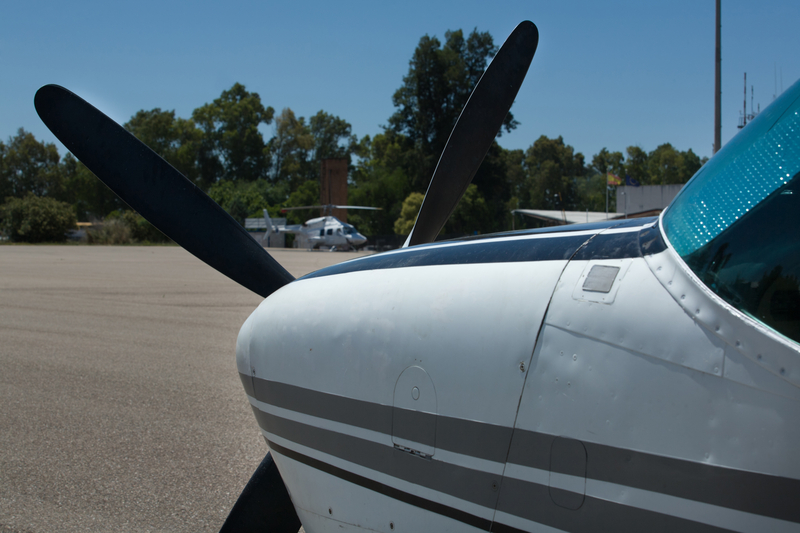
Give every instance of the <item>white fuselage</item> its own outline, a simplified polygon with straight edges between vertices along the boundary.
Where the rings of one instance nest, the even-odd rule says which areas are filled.
[[[671,530],[800,531],[800,513],[797,509],[800,466],[796,451],[800,437],[800,388],[775,373],[756,353],[779,353],[793,348],[702,291],[652,222],[629,222],[616,228],[519,234],[415,247],[347,262],[294,281],[267,298],[243,325],[237,345],[237,363],[248,397],[307,533],[334,531],[561,531],[617,530],[621,525],[638,530]]]
[[[368,240],[351,225],[344,223],[332,216],[325,216],[308,220],[301,226],[293,226],[291,232],[298,234],[302,234],[308,247],[313,248],[327,247],[330,248],[356,248],[365,244]]]

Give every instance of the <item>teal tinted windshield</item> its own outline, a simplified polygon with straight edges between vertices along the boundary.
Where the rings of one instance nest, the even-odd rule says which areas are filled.
[[[747,126],[692,178],[666,211],[663,220],[665,232],[671,244],[689,266],[708,287],[730,304],[796,342],[800,341],[800,188],[800,80]]]

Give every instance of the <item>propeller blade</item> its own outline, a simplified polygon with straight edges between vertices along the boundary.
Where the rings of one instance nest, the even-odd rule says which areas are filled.
[[[38,114],[45,124],[68,149],[125,202],[166,235],[201,260],[243,286],[264,297],[293,280],[292,276],[251,237],[247,231],[210,198],[173,167],[130,133],[94,107],[67,89],[56,85],[46,85],[37,91],[34,102]]]
[[[414,226],[406,242],[406,246],[433,242],[468,187],[501,127],[523,81],[538,45],[538,30],[532,22],[524,21],[517,26],[493,59],[476,86],[456,123],[434,172]]]
[[[297,533],[301,525],[287,490],[273,459],[268,452],[240,495],[221,529],[219,533],[259,533],[263,532],[284,533]]]

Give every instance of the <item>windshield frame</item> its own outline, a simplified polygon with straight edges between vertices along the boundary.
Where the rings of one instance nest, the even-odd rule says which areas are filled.
[[[800,210],[786,209],[795,205],[800,189],[797,185],[800,174],[800,80],[798,80],[697,172],[660,216],[660,225],[665,240],[698,279],[716,295],[734,308],[792,343],[800,345],[800,314],[794,311],[800,304],[798,241],[793,230],[800,226],[797,216]],[[760,276],[757,267],[769,270],[770,276]],[[757,264],[752,261],[756,250],[762,250]]]

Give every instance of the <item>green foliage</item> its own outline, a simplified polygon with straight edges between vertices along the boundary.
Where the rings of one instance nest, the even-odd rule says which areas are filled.
[[[381,166],[370,169],[369,179],[361,179],[358,185],[354,185],[349,188],[349,202],[354,205],[380,207],[381,211],[349,211],[348,216],[348,221],[358,228],[362,233],[369,235],[389,235],[394,233],[394,221],[400,216],[403,194],[408,194],[409,189],[407,177],[401,168],[391,169]]]
[[[389,119],[389,127],[394,133],[408,137],[414,155],[405,159],[405,171],[411,177],[413,189],[420,191],[425,189],[455,123],[470,94],[485,69],[487,62],[498,51],[489,32],[479,32],[475,28],[466,40],[461,30],[446,32],[444,45],[435,37],[425,36],[421,38],[410,61],[408,74],[403,78],[403,85],[393,94],[393,103],[397,110]],[[504,123],[507,132],[516,127],[517,123],[509,112]]]
[[[273,182],[286,183],[294,190],[298,188],[300,184],[314,177],[314,171],[310,156],[315,144],[314,138],[303,117],[297,118],[291,109],[285,108],[275,120],[275,135],[269,143],[269,149],[272,155]],[[319,172],[318,166],[315,172]],[[314,203],[318,202],[317,198]]]
[[[206,187],[221,179],[251,181],[266,177],[269,167],[269,160],[264,140],[258,128],[262,124],[269,125],[272,121],[275,110],[271,107],[264,107],[258,94],[249,92],[242,84],[236,83],[212,102],[194,110],[192,118],[203,133],[199,156],[201,173],[200,180]]]
[[[123,126],[157,153],[186,177],[195,183],[199,183],[201,173],[200,162],[203,132],[195,125],[194,121],[175,117],[175,111],[165,111],[158,108],[148,111],[140,110]]]
[[[641,184],[656,185],[680,184],[686,183],[703,164],[699,157],[690,149],[685,152],[677,151],[669,142],[659,146],[653,151],[648,154],[646,167],[647,175],[645,181]]]
[[[590,170],[594,171],[605,176],[609,173],[613,174],[624,179],[626,172],[624,161],[624,156],[620,151],[610,152],[604,147],[599,153],[593,156]]]
[[[525,207],[532,208],[556,210],[564,209],[568,210],[575,209],[578,204],[578,193],[576,185],[576,179],[585,175],[586,171],[583,154],[574,152],[573,146],[565,144],[561,136],[555,139],[550,139],[543,135],[526,151],[523,166],[526,176],[521,195],[521,202]]]
[[[0,198],[12,197],[23,198],[29,193],[39,196],[50,196],[58,199],[63,191],[63,178],[60,165],[58,152],[54,144],[37,141],[33,135],[20,127],[16,136],[9,138],[8,144],[0,143]]]
[[[295,190],[308,180],[318,180],[322,159],[339,158],[348,159],[358,148],[355,136],[351,135],[351,125],[338,117],[320,111],[307,122],[303,117],[296,117],[291,109],[285,108],[275,120],[275,135],[268,144],[272,162],[272,178],[275,182],[288,184],[291,190]]]
[[[86,230],[87,243],[91,244],[110,245],[133,244],[133,240],[130,226],[122,218],[112,218],[107,220],[95,227],[90,228]]]
[[[118,219],[123,221],[130,231],[131,238],[134,242],[143,243],[152,243],[169,242],[170,240],[154,226],[139,214],[131,210],[124,210],[119,212],[113,212],[108,216],[106,220],[113,220]]]
[[[608,152],[605,148],[592,159],[592,169],[602,174],[610,171],[623,179],[627,176],[635,180],[641,185],[657,185],[680,184],[686,183],[701,167],[708,159],[701,159],[690,149],[684,152],[676,150],[670,143],[664,143],[648,154],[640,146],[630,146],[626,149],[627,159],[619,152]]]
[[[362,232],[368,235],[390,235],[394,233],[394,225],[401,212],[403,201],[412,191],[410,181],[404,170],[402,159],[406,153],[404,145],[405,138],[388,131],[371,139],[367,136],[362,139],[357,148],[360,158],[355,168],[351,169],[351,183],[348,194],[349,202],[356,205],[379,207],[382,211],[353,211],[348,214],[348,220]]]
[[[470,184],[453,212],[444,227],[442,233],[447,234],[468,235],[481,233],[492,226],[491,213],[488,205],[485,199],[478,190],[478,187],[474,184]]]
[[[425,196],[421,193],[413,192],[403,201],[400,217],[394,222],[394,230],[397,235],[408,235],[412,230],[423,201]]]
[[[241,224],[248,217],[260,217],[264,208],[277,218],[282,207],[318,204],[321,161],[329,157],[349,160],[348,204],[379,207],[381,211],[350,211],[348,220],[367,236],[406,234],[411,230],[428,183],[459,114],[497,47],[489,33],[473,30],[467,37],[462,30],[446,32],[443,42],[427,35],[421,38],[410,59],[408,71],[392,98],[395,109],[382,133],[357,140],[348,121],[321,110],[306,120],[286,106],[277,117],[273,108],[263,104],[258,94],[237,83],[210,103],[195,109],[190,120],[158,108],[138,111],[124,126],[207,193]],[[680,152],[667,142],[648,153],[639,146],[629,146],[624,152],[602,149],[589,163],[561,138],[541,137],[525,150],[505,150],[495,141],[442,232],[452,235],[502,231],[512,227],[510,209],[527,208],[604,211],[607,192],[612,212],[616,196],[606,185],[606,173],[628,176],[645,185],[684,183],[706,162],[690,150]],[[165,239],[69,153],[60,160],[55,146],[38,141],[23,129],[0,146],[0,198],[44,197],[67,202],[80,221],[106,219],[102,227],[91,232],[92,242],[151,242]],[[300,223],[320,215],[317,210],[287,212],[289,223]],[[503,123],[505,131],[512,131],[518,123],[510,112]],[[266,142],[262,133],[275,120],[273,134]]]
[[[641,147],[635,146],[630,146],[626,149],[627,159],[625,162],[625,175],[620,175],[620,177],[624,179],[626,175],[635,180],[641,184],[647,184],[647,163],[648,155]]]
[[[505,160],[506,172],[505,180],[508,184],[510,194],[515,197],[519,197],[523,188],[526,176],[523,167],[523,163],[525,155],[523,150],[518,149],[514,150],[503,150],[503,156]]]
[[[309,121],[309,129],[314,141],[314,149],[313,160],[317,169],[321,160],[334,158],[347,160],[356,148],[357,138],[352,133],[352,126],[344,120],[320,110],[317,114],[311,117]]]
[[[24,197],[20,198],[9,197],[5,203],[0,208],[0,216],[4,232],[13,242],[27,242],[31,243],[48,242],[64,242],[67,238],[67,232],[76,227],[76,218],[70,206],[52,198],[35,196],[32,192],[28,192]]]
[[[522,172],[522,166],[518,163],[514,169],[514,157],[508,157],[508,151],[499,146],[495,140],[490,147],[472,182],[477,187],[477,191],[485,201],[488,216],[482,218],[483,222],[480,228],[480,232],[492,232],[504,230],[510,227],[510,214],[507,208],[507,204],[514,192],[514,179],[518,179]]]
[[[624,180],[629,171],[626,167],[624,155],[618,151],[609,152],[605,147],[598,153],[593,156],[591,164],[587,170],[586,179],[577,181],[579,204],[575,207],[579,210],[606,211],[606,201],[608,201],[608,212],[614,212],[616,204],[616,194],[612,192],[607,183],[609,173],[619,177]]]
[[[89,221],[104,218],[109,212],[127,208],[126,204],[112,191],[104,184],[84,165],[76,159],[68,152],[62,160],[61,166],[64,178],[64,192],[62,196],[63,200],[71,204],[79,221]]]
[[[594,173],[576,181],[576,188],[578,201],[571,210],[604,212],[606,208],[606,200],[607,174]],[[614,213],[616,202],[616,195],[609,192],[608,196],[609,204],[609,211]]]
[[[158,243],[171,242],[168,238],[139,214],[131,210],[112,211],[98,227],[87,230],[87,242],[91,244],[125,244],[148,243]]]
[[[285,207],[297,207],[311,205],[318,205],[320,196],[319,181],[309,180],[300,185],[295,191],[290,194]],[[302,224],[308,219],[320,216],[319,211],[312,209],[307,210],[295,210],[286,212],[287,222],[290,224]]]
[[[232,181],[224,180],[212,185],[207,192],[209,196],[241,224],[244,224],[244,219],[250,217],[263,217],[263,209],[267,209],[272,216],[278,211],[274,208],[282,203],[286,197],[288,188],[279,184],[273,184],[263,178],[253,182]]]

